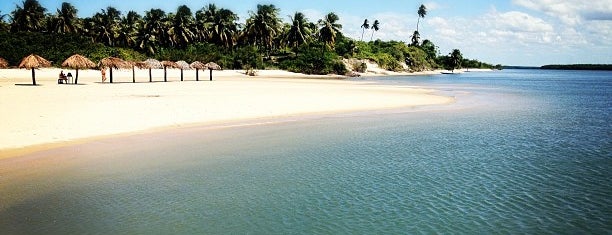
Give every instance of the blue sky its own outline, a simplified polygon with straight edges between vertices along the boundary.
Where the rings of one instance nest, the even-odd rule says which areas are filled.
[[[245,0],[227,1],[181,0],[177,1],[157,0],[66,0],[77,7],[80,17],[90,16],[108,6],[113,6],[123,12],[134,10],[141,13],[152,8],[160,8],[168,12],[174,12],[178,6],[184,4],[190,7],[194,12],[209,3],[232,10],[239,15],[243,22],[248,16],[248,12],[254,10],[257,4],[273,4],[281,9],[281,15],[285,18],[297,11],[304,12],[310,20],[315,22],[325,14],[332,11],[339,14],[345,35],[358,39],[361,35],[361,24],[366,17],[371,22],[378,18],[381,24],[379,31],[374,34],[373,39],[408,41],[416,26],[418,5],[425,4],[429,12],[420,25],[420,32],[423,39],[431,39],[439,48],[441,53],[446,54],[455,48],[460,49],[465,56],[496,64],[515,65],[531,65],[581,63],[605,63],[612,64],[612,0],[464,0],[425,0],[421,1],[403,0],[380,0],[372,1],[350,0],[312,0],[304,1],[282,0]],[[0,9],[2,14],[10,13],[21,0],[1,0]],[[53,0],[38,0],[53,14],[63,1]],[[367,32],[363,40],[369,40],[372,32]]]

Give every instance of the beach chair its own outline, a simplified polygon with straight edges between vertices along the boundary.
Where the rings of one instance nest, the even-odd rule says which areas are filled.
[[[72,84],[73,82],[73,77],[71,73],[70,72],[66,74],[68,75],[66,76],[68,80],[67,81]]]
[[[58,84],[68,84],[68,80],[66,76],[62,76],[60,75],[58,79]]]

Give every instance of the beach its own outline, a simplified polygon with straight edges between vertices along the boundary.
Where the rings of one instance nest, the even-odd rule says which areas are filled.
[[[155,130],[161,128],[178,128],[193,125],[221,125],[225,123],[290,117],[304,115],[321,115],[332,113],[388,109],[414,106],[447,104],[453,102],[453,98],[433,94],[434,90],[417,87],[381,85],[365,81],[345,80],[338,76],[313,76],[277,70],[259,70],[257,76],[246,76],[242,70],[213,71],[213,82],[209,81],[209,71],[199,71],[199,82],[195,82],[195,70],[183,70],[184,81],[180,82],[180,70],[168,69],[168,82],[163,82],[163,70],[152,70],[153,82],[149,83],[149,70],[135,70],[136,84],[132,83],[132,70],[113,70],[114,83],[110,85],[109,70],[106,82],[102,83],[100,70],[79,70],[78,84],[56,84],[60,68],[36,69],[37,86],[31,86],[31,71],[23,69],[0,69],[0,108],[4,113],[0,127],[0,156],[9,156],[21,152],[51,145],[66,145],[88,138]],[[74,69],[63,72],[75,74]]]

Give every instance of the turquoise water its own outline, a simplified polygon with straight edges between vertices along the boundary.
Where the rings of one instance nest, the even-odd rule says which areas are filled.
[[[442,94],[455,96],[459,102],[450,106],[417,108],[387,112],[372,112],[308,118],[281,123],[220,129],[197,128],[149,137],[124,137],[95,143],[95,149],[79,146],[46,153],[60,157],[67,155],[62,164],[35,166],[37,171],[24,177],[11,177],[10,167],[19,168],[21,160],[0,160],[0,196],[24,200],[0,205],[0,233],[5,234],[412,234],[416,233],[505,234],[611,234],[612,227],[612,72],[505,70],[498,72],[466,73],[461,75],[381,78],[359,78],[387,84],[428,86],[439,89]],[[100,146],[108,150],[100,153]]]

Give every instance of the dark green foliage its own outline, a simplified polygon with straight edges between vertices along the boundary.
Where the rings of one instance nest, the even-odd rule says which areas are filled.
[[[347,71],[339,56],[331,51],[321,49],[323,45],[306,45],[301,47],[300,48],[296,56],[292,58],[286,58],[280,62],[280,68],[295,72],[309,74],[318,74],[322,75],[335,73],[336,74],[345,74]]]
[[[416,71],[421,71],[432,68],[432,67],[427,58],[427,53],[420,48],[413,46],[409,46],[405,52],[406,59],[405,60],[406,64],[413,70]]]
[[[255,46],[244,46],[246,47],[241,47],[233,51],[231,59],[231,68],[236,69],[244,69],[248,70],[253,69],[263,69],[264,67],[263,62],[263,58],[261,54]]]
[[[93,43],[90,39],[74,34],[52,34],[46,33],[24,32],[11,33],[5,32],[0,32],[0,55],[7,59],[11,65],[18,65],[22,58],[32,53],[37,54],[52,62],[54,66],[60,66],[61,63],[70,56],[77,53],[87,57],[96,62],[103,58],[110,56],[114,56],[129,60],[140,60],[145,57],[140,53],[128,48],[118,48],[108,47],[98,43]]]

